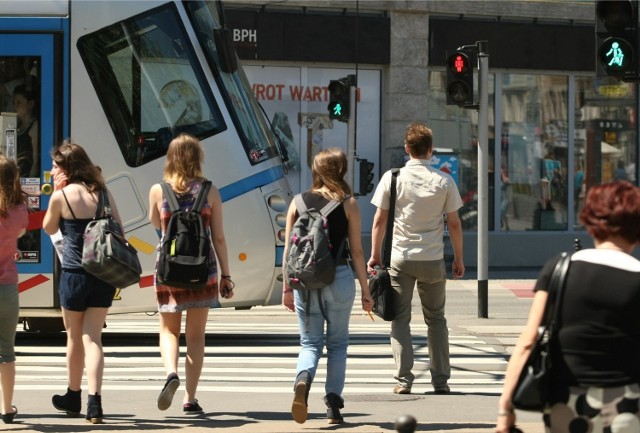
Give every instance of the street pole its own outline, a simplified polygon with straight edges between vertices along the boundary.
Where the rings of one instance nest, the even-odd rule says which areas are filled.
[[[478,132],[478,247],[477,253],[478,303],[478,318],[488,318],[488,214],[488,190],[488,162],[489,158],[488,145],[488,68],[489,58],[487,41],[476,41],[478,49],[478,59],[479,75],[478,79],[479,101]]]
[[[350,97],[349,102],[350,107],[349,111],[348,128],[347,157],[348,162],[347,181],[354,191],[356,186],[355,179],[355,168],[354,168],[356,152],[356,126],[355,124],[357,107],[356,94],[357,84],[355,75],[348,75]]]

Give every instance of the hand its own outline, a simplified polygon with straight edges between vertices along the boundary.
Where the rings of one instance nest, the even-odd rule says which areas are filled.
[[[65,172],[57,171],[53,177],[53,182],[54,190],[60,190],[64,188],[64,187],[68,185],[68,178]]]
[[[362,306],[363,310],[367,312],[371,312],[374,305],[374,301],[370,294],[368,293],[363,293],[361,297]]]
[[[294,295],[293,291],[283,291],[282,299],[282,303],[286,310],[290,312],[295,312]]]
[[[371,257],[367,263],[367,272],[371,274],[375,273],[374,272],[375,267],[379,267],[380,266],[380,262],[377,258]]]
[[[454,279],[459,279],[463,277],[465,272],[465,269],[464,264],[462,259],[455,257],[452,266],[452,275]]]
[[[221,297],[225,299],[229,299],[233,298],[234,294],[233,289],[234,291],[235,284],[228,278],[221,278],[219,282],[220,294]]]
[[[515,426],[516,418],[514,413],[505,416],[500,414],[497,418],[496,433],[517,433],[520,431]]]

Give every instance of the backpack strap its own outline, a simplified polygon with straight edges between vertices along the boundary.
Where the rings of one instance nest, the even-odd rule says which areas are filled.
[[[200,213],[206,202],[208,194],[212,184],[208,179],[202,183],[202,187],[197,197],[192,211]]]
[[[180,209],[175,193],[171,187],[168,183],[163,181],[160,184],[163,191],[163,195],[169,206],[172,213],[179,211]]]
[[[326,217],[342,203],[342,201],[331,200],[319,211],[322,216]],[[295,194],[294,199],[296,205],[296,209],[299,215],[307,211],[308,209],[301,194]],[[346,200],[348,197],[345,197]]]
[[[108,218],[111,217],[111,209],[107,189],[104,190],[100,190],[97,195],[98,195],[98,204],[96,209],[96,213],[94,219]]]

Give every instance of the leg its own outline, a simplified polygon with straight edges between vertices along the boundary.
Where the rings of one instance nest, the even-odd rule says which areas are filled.
[[[446,274],[444,260],[437,261],[419,262],[419,270],[417,267],[415,272],[420,272],[417,287],[421,301],[424,320],[428,327],[428,346],[430,361],[431,382],[437,392],[448,391],[447,382],[450,376],[449,344],[447,322],[445,316],[446,286]]]
[[[104,364],[104,355],[101,337],[103,328],[107,314],[109,308],[95,308],[91,307],[86,310],[84,314],[83,331],[83,344],[85,356],[84,362],[87,372],[87,380],[88,390],[90,395],[101,394],[101,388],[103,380]]]
[[[309,371],[311,381],[314,378],[319,361],[323,351],[324,343],[324,318],[320,309],[316,292],[314,291],[304,293],[299,291],[295,291],[295,305],[300,331],[300,341],[301,347],[298,359],[296,372],[299,373],[304,370]],[[307,303],[306,296],[310,296],[310,309],[307,313]]]
[[[157,403],[159,410],[165,410],[169,408],[172,402],[174,394],[180,384],[177,372],[178,368],[179,348],[179,342],[182,313],[164,313],[160,312],[159,346],[165,370],[167,374],[167,379],[158,399]]]
[[[392,322],[391,327],[391,345],[397,371],[394,377],[397,381],[400,388],[394,389],[394,392],[406,392],[406,390],[410,390],[415,377],[412,372],[414,361],[414,357],[410,325],[411,317],[411,305],[416,278],[404,271],[405,261],[399,260],[394,260],[391,264],[390,274],[392,285],[397,293],[395,299],[395,318]]]
[[[327,394],[332,393],[341,396],[345,384],[347,352],[349,341],[349,323],[351,311],[355,300],[355,282],[353,273],[348,266],[339,266],[334,283],[323,290],[322,294],[328,321],[326,335],[327,361],[327,377],[325,388]]]
[[[68,310],[63,307],[62,312],[67,338],[66,356],[67,364],[68,386],[71,391],[78,391],[81,389],[82,379],[84,368],[85,355],[83,341],[83,333],[84,311],[76,311]]]
[[[184,399],[184,403],[192,403],[196,402],[196,393],[204,361],[205,343],[205,333],[209,310],[209,308],[192,308],[187,311],[186,319],[185,332],[187,351],[185,363],[186,389]]]
[[[166,374],[177,373],[178,368],[179,348],[179,339],[180,335],[182,314],[179,312],[177,313],[160,313],[159,345],[162,359]]]
[[[2,284],[0,287],[0,384],[2,392],[2,405],[0,407],[2,414],[10,414],[15,411],[12,405],[15,383],[15,350],[14,345],[19,313],[19,300],[17,288],[17,284]]]

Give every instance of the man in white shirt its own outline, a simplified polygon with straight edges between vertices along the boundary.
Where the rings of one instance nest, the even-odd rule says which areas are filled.
[[[398,383],[392,392],[400,394],[409,394],[415,377],[412,371],[414,360],[412,338],[410,330],[411,308],[414,287],[416,287],[421,300],[423,315],[428,328],[428,346],[430,362],[431,383],[435,393],[444,394],[451,392],[448,383],[450,372],[448,330],[445,315],[446,283],[447,276],[444,259],[444,225],[443,214],[446,214],[450,237],[454,254],[452,269],[453,278],[462,278],[464,274],[462,227],[457,211],[463,204],[455,182],[451,176],[432,167],[430,163],[433,147],[432,131],[423,123],[412,123],[407,128],[405,135],[405,149],[410,159],[400,171],[397,178],[390,274],[392,285],[397,293],[395,299],[395,316],[391,328],[391,344],[397,370],[394,377]],[[371,257],[368,262],[368,267],[371,272],[376,265],[382,266],[382,244],[385,233],[390,201],[391,171],[387,171],[382,177],[371,201],[378,208],[373,221]]]

